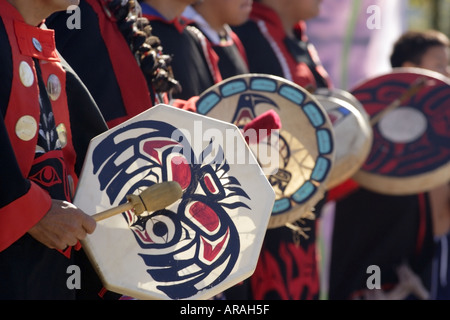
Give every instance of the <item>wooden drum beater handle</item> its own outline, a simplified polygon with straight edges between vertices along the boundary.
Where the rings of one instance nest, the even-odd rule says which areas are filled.
[[[182,190],[179,184],[174,181],[167,181],[165,182],[155,184],[145,189],[138,195],[131,194],[126,196],[128,201],[128,202],[118,206],[93,215],[92,216],[97,222],[123,212],[134,209],[134,214],[139,215],[145,211],[149,212],[161,210],[170,205],[182,197]]]
[[[398,98],[391,103],[383,110],[370,119],[370,125],[374,126],[388,113],[393,110],[397,108],[408,99],[417,94],[420,90],[426,86],[431,84],[433,82],[428,80],[424,77],[421,77],[416,79],[406,91]]]

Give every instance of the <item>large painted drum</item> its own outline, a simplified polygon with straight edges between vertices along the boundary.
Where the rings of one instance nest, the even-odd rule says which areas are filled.
[[[276,112],[281,121],[281,127],[278,139],[270,139],[271,149],[278,157],[267,157],[277,162],[275,167],[271,161],[267,161],[263,152],[253,150],[263,169],[268,166],[272,169],[276,167],[274,171],[269,170],[265,171],[268,178],[276,194],[276,198],[268,228],[277,228],[293,222],[310,214],[317,202],[323,198],[333,163],[335,151],[333,129],[326,112],[314,96],[303,88],[283,78],[264,74],[246,74],[229,78],[211,87],[201,94],[196,104],[198,113],[234,124],[241,128],[253,120],[271,110]]]
[[[412,68],[398,68],[389,73],[367,80],[355,87],[351,92],[362,104],[370,116],[374,135],[374,140],[369,155],[359,171],[354,175],[354,179],[362,186],[370,190],[384,194],[393,195],[404,195],[425,192],[450,180],[450,84],[449,79],[435,72]]]
[[[333,126],[336,148],[334,161],[327,188],[331,189],[337,186],[353,176],[360,168],[365,161],[370,151],[373,139],[373,134],[368,115],[362,106],[354,96],[347,92],[341,90],[321,88],[314,92],[314,96],[325,109]]]
[[[182,195],[179,200],[163,209],[136,215],[130,210],[98,222],[96,230],[83,241],[83,247],[107,289],[137,299],[208,299],[249,277],[254,272],[275,199],[275,193],[240,131],[235,125],[169,106],[160,104],[94,138],[90,144],[73,203],[90,215],[119,206],[127,202],[127,195],[139,195],[141,190],[165,181],[175,181],[181,186]]]

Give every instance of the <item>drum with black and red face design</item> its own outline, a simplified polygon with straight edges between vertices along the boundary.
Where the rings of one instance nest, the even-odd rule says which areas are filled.
[[[231,124],[166,105],[157,105],[135,117],[105,132],[91,141],[77,188],[74,204],[90,215],[125,203],[128,194],[139,194],[140,190],[164,181],[177,181],[183,190],[181,199],[164,209],[135,216],[132,210],[97,222],[96,230],[83,241],[83,247],[102,280],[106,289],[137,299],[208,299],[249,277],[255,269],[275,198],[274,192],[238,128]]]
[[[361,102],[370,117],[374,136],[371,150],[365,162],[354,176],[355,180],[362,186],[370,190],[384,194],[399,195],[413,194],[427,191],[450,180],[450,83],[449,79],[435,72],[416,68],[398,68],[389,73],[364,81],[351,90],[352,94]]]
[[[316,205],[324,196],[333,163],[335,150],[335,141],[332,125],[324,109],[313,95],[306,90],[293,82],[277,76],[256,73],[240,75],[228,78],[211,87],[203,92],[196,103],[198,113],[234,124],[239,127],[245,129],[246,125],[270,111],[275,111],[281,121],[281,127],[277,138],[266,139],[253,144],[251,138],[249,144],[275,191],[276,198],[268,228],[278,228],[310,215]],[[271,150],[271,156],[267,156],[262,150]],[[264,124],[256,130],[265,130]],[[245,130],[243,135],[250,134]]]

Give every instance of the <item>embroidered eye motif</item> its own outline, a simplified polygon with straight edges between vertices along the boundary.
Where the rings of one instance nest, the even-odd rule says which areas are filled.
[[[36,173],[29,178],[33,180],[46,187],[51,187],[62,182],[56,171],[53,167],[47,166],[45,166]]]

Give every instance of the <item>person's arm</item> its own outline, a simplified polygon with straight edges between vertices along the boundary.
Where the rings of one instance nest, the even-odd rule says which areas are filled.
[[[0,172],[0,251],[5,249],[23,235],[28,230],[41,219],[50,208],[51,204],[51,200],[47,193],[32,182],[24,178],[21,172],[11,145],[2,114],[0,116],[0,145],[2,146]]]
[[[56,200],[52,200],[51,207],[50,209],[37,224],[32,227],[28,232],[32,236],[38,241],[50,248],[62,250],[69,246],[75,246],[79,240],[85,239],[86,235],[91,233],[95,230],[96,224],[95,220],[89,216],[72,204],[66,201]]]
[[[11,146],[2,116],[0,116],[0,145],[2,146],[0,172],[0,251],[3,251],[27,232],[37,240],[49,247],[61,250],[68,246],[75,245],[77,241],[85,238],[87,233],[92,233],[96,225],[95,220],[70,204],[64,201],[52,200],[46,192],[35,183],[23,177]]]

